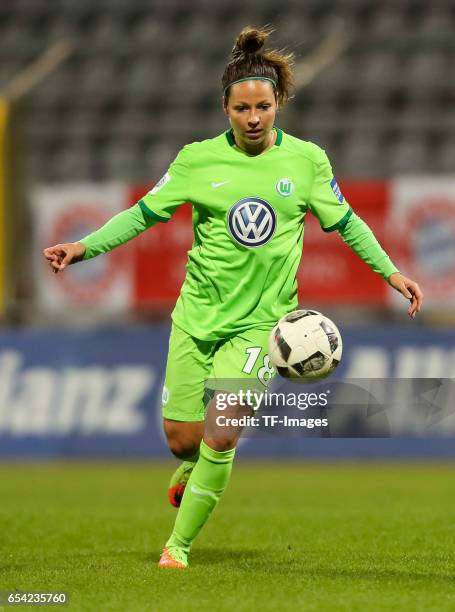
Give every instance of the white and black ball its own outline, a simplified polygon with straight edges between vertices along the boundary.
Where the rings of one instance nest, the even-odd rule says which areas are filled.
[[[301,309],[291,312],[282,318],[273,329],[269,338],[269,357],[280,375],[286,378],[312,381],[324,378],[331,374],[341,360],[342,352],[342,340],[338,327],[327,317],[318,311]]]

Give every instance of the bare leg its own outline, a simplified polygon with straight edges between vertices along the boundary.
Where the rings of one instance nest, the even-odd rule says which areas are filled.
[[[195,457],[198,453],[204,430],[204,421],[190,422],[177,421],[164,418],[163,421],[164,430],[167,438],[169,448],[176,457],[183,460]]]
[[[172,534],[168,540],[159,565],[171,567],[186,567],[188,554],[193,541],[206,522],[228,484],[235,452],[235,447],[240,436],[242,428],[236,424],[226,427],[217,424],[217,417],[222,414],[224,418],[238,418],[251,413],[249,407],[238,405],[230,406],[221,413],[217,408],[215,396],[209,405],[205,422],[187,423],[165,422],[165,426],[170,448],[175,453],[189,453],[195,450],[193,445],[205,435],[200,445],[200,455],[192,470],[186,486]]]
[[[208,406],[203,440],[206,444],[214,450],[221,452],[231,450],[235,448],[240,437],[243,427],[236,425],[217,425],[217,417],[221,416],[224,424],[233,422],[230,419],[239,419],[242,417],[246,417],[252,414],[251,409],[247,406],[237,404],[226,407],[223,411],[217,410],[216,399],[216,394]]]

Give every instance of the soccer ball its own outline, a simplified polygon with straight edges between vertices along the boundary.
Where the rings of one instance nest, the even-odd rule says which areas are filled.
[[[341,359],[342,351],[342,339],[339,331],[335,324],[320,312],[302,309],[291,312],[282,318],[273,329],[269,338],[269,357],[279,373],[282,377],[303,381],[313,381],[327,377],[337,366]]]

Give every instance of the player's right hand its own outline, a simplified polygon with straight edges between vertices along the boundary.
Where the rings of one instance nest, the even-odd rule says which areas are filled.
[[[77,262],[83,259],[86,249],[84,245],[79,242],[60,244],[43,249],[43,254],[55,274],[56,273],[61,272],[69,265]]]

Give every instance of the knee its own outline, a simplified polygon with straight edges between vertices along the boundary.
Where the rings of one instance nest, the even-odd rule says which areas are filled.
[[[198,453],[203,431],[203,423],[195,422],[197,423],[178,422],[164,419],[164,429],[170,451],[178,458],[183,460],[192,458]]]
[[[173,455],[182,460],[189,459],[193,457],[198,453],[199,449],[199,445],[175,437],[171,438],[168,438],[168,446]]]
[[[234,436],[223,436],[225,437],[204,438],[204,442],[211,448],[216,451],[221,452],[231,450],[235,447],[237,443],[238,437]]]

